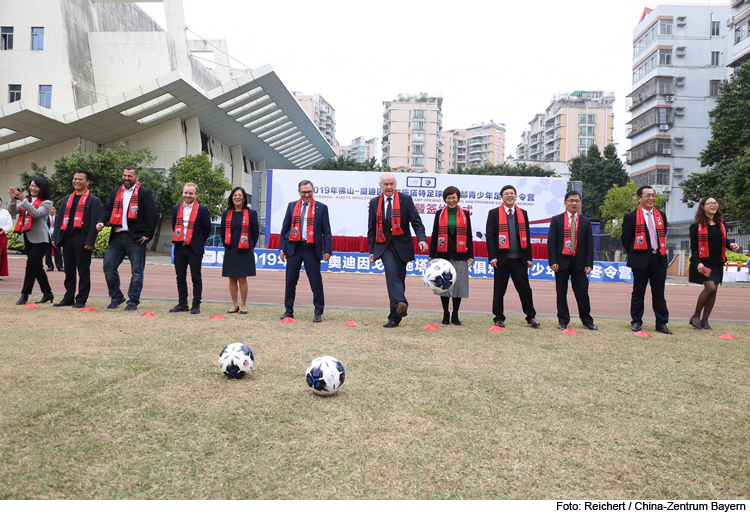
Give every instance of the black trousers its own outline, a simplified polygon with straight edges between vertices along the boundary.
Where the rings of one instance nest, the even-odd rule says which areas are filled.
[[[65,275],[64,285],[66,290],[63,301],[68,302],[73,302],[86,304],[91,289],[90,268],[93,252],[75,244],[72,235],[63,239],[62,244],[62,254],[64,263]],[[76,272],[78,275],[78,295],[76,295]]]
[[[667,269],[662,263],[661,256],[655,253],[651,253],[647,267],[640,269],[632,268],[633,278],[633,289],[631,299],[631,315],[632,323],[643,323],[642,318],[644,311],[644,303],[646,287],[649,282],[651,286],[652,306],[655,315],[656,325],[667,325],[669,318],[669,313],[665,297],[665,285],[667,274]]]
[[[175,268],[179,302],[180,305],[188,305],[187,270],[189,266],[193,287],[193,307],[199,306],[202,298],[202,270],[201,265],[203,256],[195,253],[188,245],[180,244],[176,244],[174,252]]]
[[[50,243],[49,242],[41,243],[32,243],[25,240],[25,245],[27,256],[27,260],[23,285],[21,294],[26,295],[31,295],[35,281],[39,283],[42,293],[51,293],[51,289],[48,278],[43,266],[43,261]]]
[[[59,271],[63,266],[63,258],[62,253],[59,248],[53,248],[51,244],[50,244],[46,252],[45,258],[45,262],[48,269],[53,267],[53,252],[54,254],[54,265]]]
[[[560,269],[555,273],[557,306],[557,317],[560,324],[567,325],[570,321],[570,314],[567,301],[568,282],[569,278],[577,304],[580,319],[584,325],[589,325],[593,324],[593,319],[590,314],[591,309],[590,304],[590,300],[588,292],[589,282],[585,272],[577,269],[573,263],[570,263],[566,270]]]
[[[391,242],[386,248],[381,258],[384,268],[386,281],[390,304],[389,320],[401,321],[402,317],[398,315],[397,308],[398,304],[402,302],[408,304],[405,295],[405,283],[407,262],[401,260]]]
[[[303,262],[313,295],[314,313],[322,315],[324,310],[324,292],[321,271],[321,264],[314,245],[298,244],[293,254],[287,256],[285,296],[285,310],[293,314],[294,308],[294,303],[296,296],[296,288],[299,278],[301,269]]]
[[[526,315],[526,320],[534,318],[536,314],[533,304],[532,292],[528,277],[528,269],[526,261],[520,258],[506,258],[503,264],[494,270],[493,295],[493,305],[492,309],[495,321],[505,321],[504,308],[504,296],[507,290],[509,278],[512,277],[513,283],[521,301],[523,311]]]

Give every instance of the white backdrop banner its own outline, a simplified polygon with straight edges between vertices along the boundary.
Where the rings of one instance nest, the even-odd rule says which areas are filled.
[[[517,205],[526,210],[533,228],[543,228],[545,236],[551,217],[564,211],[564,196],[567,190],[567,180],[560,178],[434,174],[392,173],[396,177],[398,190],[412,197],[429,237],[434,213],[443,206],[442,191],[452,184],[461,190],[460,206],[471,212],[475,240],[483,240],[488,211],[502,204],[500,190],[505,185],[513,185],[517,191]],[[379,179],[382,173],[366,172],[301,170],[269,170],[267,192],[266,243],[271,233],[276,234],[280,233],[288,202],[299,200],[297,186],[302,179],[314,182],[315,198],[328,206],[333,236],[367,236],[368,201],[380,194]]]

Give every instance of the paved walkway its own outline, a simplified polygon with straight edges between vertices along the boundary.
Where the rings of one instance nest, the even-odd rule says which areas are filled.
[[[383,275],[323,273],[327,308],[364,309],[382,311],[385,319],[388,308],[388,299]],[[589,286],[593,318],[620,318],[629,321],[630,296],[632,287],[628,284],[594,283]],[[167,255],[148,255],[141,307],[147,310],[148,300],[177,300],[174,270]],[[712,316],[713,321],[750,323],[750,283],[722,285]],[[250,288],[249,303],[254,304],[279,306],[283,313],[284,285],[284,272],[272,270],[259,270],[257,276],[248,278]],[[684,276],[668,279],[666,294],[671,320],[689,320],[702,286],[689,284]],[[491,318],[492,294],[492,279],[471,279],[470,297],[462,302],[461,312],[486,314]],[[420,277],[407,277],[407,294],[411,311],[442,311],[439,299],[424,287]],[[221,275],[221,267],[204,267],[203,272],[204,289],[203,302],[229,303],[228,282]],[[554,281],[531,281],[535,306],[540,316],[555,316],[556,308]],[[0,293],[20,293],[26,259],[24,255],[10,255],[9,260],[10,276],[0,281]],[[92,263],[92,297],[107,297],[107,289],[102,270],[102,259],[94,259]],[[296,307],[312,307],[312,295],[303,273],[297,291]],[[509,316],[522,314],[520,300],[510,284],[506,297],[506,312]],[[57,300],[62,299],[64,274],[56,271],[47,273]],[[125,260],[120,269],[124,292],[126,292],[130,274],[129,264]],[[647,292],[644,319],[648,324],[653,321],[653,313],[650,307],[650,294]],[[569,303],[574,320],[577,312],[573,293],[569,291]],[[15,301],[14,297],[6,297],[4,302]],[[39,290],[35,284],[33,302]]]

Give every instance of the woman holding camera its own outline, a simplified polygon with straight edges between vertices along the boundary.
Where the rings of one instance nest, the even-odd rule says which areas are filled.
[[[461,325],[458,315],[462,298],[468,298],[469,294],[468,268],[472,265],[474,254],[470,212],[457,207],[460,197],[460,190],[452,185],[443,190],[443,197],[446,207],[437,211],[435,215],[430,247],[429,259],[443,258],[452,264],[456,270],[456,276],[452,287],[445,292],[435,294],[440,295],[444,313],[442,324],[448,324]],[[453,298],[453,314],[449,312],[449,298]]]
[[[689,228],[691,247],[691,256],[689,272],[689,282],[703,284],[704,289],[699,296],[695,311],[689,322],[694,328],[712,330],[708,320],[716,300],[718,285],[722,283],[724,266],[726,261],[726,248],[736,251],[740,248],[737,243],[728,243],[726,226],[724,222],[723,214],[719,209],[718,201],[712,195],[701,199],[695,217],[695,222]]]
[[[29,198],[25,195],[23,189],[10,187],[9,191],[11,202],[9,206],[9,211],[12,215],[19,214],[14,230],[25,245],[27,260],[23,285],[21,295],[16,304],[21,305],[27,304],[29,296],[32,292],[35,280],[38,282],[43,294],[39,304],[53,301],[54,297],[45,271],[43,267],[43,261],[50,243],[50,236],[48,222],[48,217],[53,205],[49,199],[50,193],[49,183],[45,177],[37,177],[32,179],[29,188]]]

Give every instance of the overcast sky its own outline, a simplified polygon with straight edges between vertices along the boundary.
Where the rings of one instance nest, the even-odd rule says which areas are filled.
[[[231,0],[183,0],[187,28],[205,38],[226,38],[230,55],[254,69],[269,62],[288,89],[321,94],[336,110],[337,138],[342,145],[359,136],[382,138],[382,101],[394,99],[399,93],[431,92],[443,96],[443,128],[463,128],[491,120],[506,125],[506,155],[514,154],[521,135],[536,113],[543,113],[554,93],[598,89],[615,91],[615,139],[620,155],[629,147],[624,125],[631,118],[625,111],[625,96],[631,92],[633,31],[645,7],[656,7],[641,0],[541,0],[526,2],[477,1],[445,2],[379,0],[367,3],[336,0],[266,2]],[[139,4],[163,24],[163,4]],[[687,0],[660,4],[709,4],[713,2]]]

